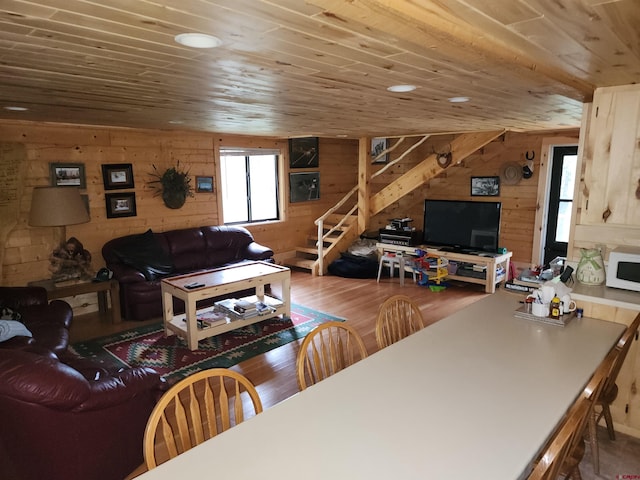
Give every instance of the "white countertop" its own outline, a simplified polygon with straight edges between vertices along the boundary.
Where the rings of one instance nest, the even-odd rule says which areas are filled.
[[[636,311],[640,311],[640,292],[636,292],[615,288],[607,287],[603,285],[597,286],[588,286],[575,281],[570,287],[572,291],[571,295],[573,299],[577,301],[581,300],[628,309]]]
[[[140,480],[187,478],[217,478],[290,480],[367,479],[480,479],[505,480],[525,478],[533,459],[624,329],[624,325],[587,318],[576,319],[564,328],[516,318],[512,313],[519,305],[517,297],[505,292],[497,292],[344,370],[143,475]]]

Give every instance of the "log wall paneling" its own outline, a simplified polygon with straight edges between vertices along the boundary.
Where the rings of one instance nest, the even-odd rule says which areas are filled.
[[[282,153],[281,192],[285,221],[252,225],[248,227],[258,241],[280,252],[291,251],[303,242],[313,227],[313,221],[357,183],[357,141],[342,139],[320,139],[320,161],[321,197],[319,201],[288,204],[288,144],[286,139],[178,131],[146,130],[23,122],[0,121],[0,142],[14,142],[23,145],[27,168],[25,174],[20,176],[19,213],[14,227],[3,244],[5,253],[0,283],[4,285],[24,285],[30,281],[49,277],[49,256],[56,245],[58,232],[53,228],[28,226],[32,187],[49,184],[49,162],[75,162],[84,163],[87,183],[86,193],[89,201],[91,218],[89,223],[67,227],[67,237],[76,236],[92,254],[92,266],[96,270],[104,265],[100,250],[106,241],[115,237],[152,230],[163,231],[194,226],[220,224],[221,218],[218,210],[219,178],[216,145],[245,146],[253,148],[279,148]],[[150,185],[154,164],[159,170],[176,164],[179,159],[193,178],[197,175],[213,176],[217,183],[214,194],[197,193],[179,210],[168,209]],[[135,189],[122,191],[136,191],[137,217],[107,219],[101,164],[132,163]],[[83,308],[95,299],[77,299],[76,307]]]

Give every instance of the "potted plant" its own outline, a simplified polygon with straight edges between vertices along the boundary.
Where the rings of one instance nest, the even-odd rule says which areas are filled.
[[[169,167],[163,173],[159,173],[155,165],[153,165],[154,171],[151,175],[157,179],[151,182],[156,190],[156,195],[161,195],[164,202],[167,207],[173,209],[181,208],[184,204],[188,196],[193,197],[193,189],[191,183],[191,178],[188,172],[180,169],[179,160],[175,167]]]

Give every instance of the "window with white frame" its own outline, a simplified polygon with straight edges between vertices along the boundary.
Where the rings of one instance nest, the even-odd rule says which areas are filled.
[[[267,221],[280,219],[278,179],[279,175],[279,160],[280,152],[276,150],[254,149],[222,147],[220,153],[222,212],[223,223],[247,223]]]

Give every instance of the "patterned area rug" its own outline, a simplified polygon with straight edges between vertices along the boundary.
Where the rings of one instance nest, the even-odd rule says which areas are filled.
[[[227,368],[260,354],[302,338],[317,325],[330,321],[344,321],[344,319],[298,305],[292,304],[291,318],[276,317],[199,341],[198,350],[192,351],[188,349],[185,341],[175,335],[165,338],[161,323],[150,325],[71,345],[70,350],[79,356],[97,361],[108,367],[151,367],[161,374],[168,382],[173,383],[191,374],[204,369],[220,367]]]

